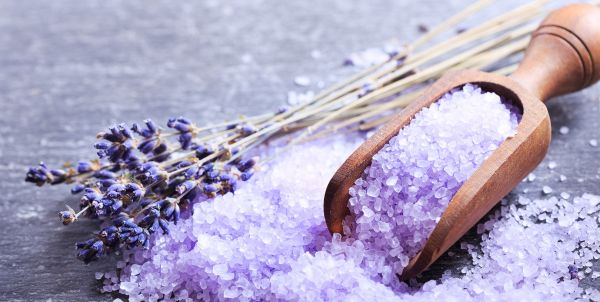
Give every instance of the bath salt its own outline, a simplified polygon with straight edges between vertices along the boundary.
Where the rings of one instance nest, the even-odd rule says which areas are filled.
[[[482,239],[481,244],[464,244],[470,251],[471,264],[462,268],[462,273],[447,271],[441,278],[414,285],[387,286],[375,278],[370,266],[361,265],[366,255],[376,262],[384,262],[387,256],[368,249],[361,240],[350,240],[328,233],[323,217],[322,199],[326,184],[341,162],[361,143],[355,138],[332,137],[302,145],[282,153],[250,181],[241,185],[234,195],[219,196],[212,200],[196,204],[192,217],[170,226],[171,234],[152,237],[149,248],[125,251],[120,271],[102,273],[104,291],[127,295],[129,301],[221,301],[225,300],[254,301],[461,301],[572,301],[580,298],[598,300],[598,292],[580,287],[578,278],[585,275],[585,267],[600,257],[597,214],[600,210],[600,197],[593,195],[578,196],[568,201],[554,197],[541,200],[518,198],[511,203],[505,202],[477,227]],[[270,156],[279,151],[263,150],[260,155]]]
[[[372,278],[388,285],[397,283],[396,273],[401,273],[411,258],[422,248],[454,194],[487,157],[507,138],[515,135],[520,116],[519,109],[494,93],[485,92],[475,85],[468,84],[446,94],[429,107],[418,112],[412,120],[373,157],[371,164],[350,190],[349,208],[352,215],[345,220],[344,232],[350,241],[360,241],[370,253],[365,254],[360,264],[370,273]]]
[[[176,301],[185,300],[184,296],[194,301],[245,300],[276,300],[276,289],[272,285],[271,278],[277,279],[276,273],[291,271],[291,266],[302,254],[318,252],[331,237],[325,225],[323,215],[323,193],[330,178],[343,161],[360,143],[361,139],[337,137],[327,143],[323,142],[305,145],[292,152],[281,152],[274,163],[261,167],[260,173],[242,185],[235,193],[196,203],[192,217],[181,221],[176,225],[170,224],[170,234],[152,237],[150,250],[128,250],[124,256],[127,265],[119,274],[118,281],[114,272],[105,274],[103,291],[118,291],[129,296],[129,301],[145,301],[155,297]],[[261,151],[261,157],[274,156],[278,149]],[[313,273],[319,272],[318,268],[314,268]]]

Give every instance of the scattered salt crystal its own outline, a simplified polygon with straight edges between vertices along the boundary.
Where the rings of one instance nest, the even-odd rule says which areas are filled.
[[[294,78],[294,83],[299,86],[306,87],[304,86],[309,86],[311,82],[310,78],[306,76],[298,76]]]
[[[557,167],[557,163],[553,161],[550,161],[548,164],[548,168],[551,169],[553,169]]]
[[[553,191],[553,189],[551,187],[547,186],[543,186],[542,191],[543,193],[547,195],[547,194],[551,194]]]
[[[567,179],[568,178],[564,175],[560,175],[559,177],[559,181],[562,182],[566,181]]]
[[[529,182],[533,182],[536,178],[536,175],[534,173],[530,173],[527,177],[527,179]]]
[[[313,59],[319,59],[323,56],[322,55],[321,51],[317,50],[312,50],[310,54]]]
[[[105,273],[100,272],[96,272],[95,275],[95,279],[97,280],[101,280],[103,278],[104,274]]]
[[[566,126],[561,126],[559,130],[560,134],[561,134],[565,135],[569,133],[570,129]]]
[[[394,55],[398,53],[402,47],[398,40],[391,40],[386,43],[382,48],[369,48],[365,50],[358,52],[353,53],[345,60],[344,65],[351,65],[359,67],[367,67],[385,62],[389,59]]]
[[[598,145],[598,141],[596,139],[593,139],[589,140],[589,142],[590,146],[595,147],[599,146]]]
[[[312,91],[308,91],[304,93],[301,93],[293,91],[289,91],[288,94],[287,100],[289,105],[297,105],[309,102],[313,100],[314,98],[314,92]]]
[[[564,200],[568,200],[570,198],[570,194],[566,192],[561,192],[563,193],[560,193],[561,198],[566,199]]]
[[[243,54],[241,57],[242,62],[248,64],[246,63],[250,63],[254,60],[253,55],[245,53],[247,54]]]

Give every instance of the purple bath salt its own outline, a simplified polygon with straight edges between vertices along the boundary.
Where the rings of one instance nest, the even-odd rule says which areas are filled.
[[[366,257],[374,263],[385,263],[388,255],[372,249],[360,240],[329,235],[323,217],[322,199],[326,184],[341,163],[360,142],[355,139],[334,137],[299,146],[281,154],[250,181],[240,186],[235,195],[229,194],[195,205],[194,216],[171,226],[171,234],[152,237],[149,249],[126,250],[119,272],[97,274],[103,281],[105,291],[117,291],[128,296],[129,301],[397,301],[573,301],[580,298],[600,301],[600,292],[579,287],[579,279],[599,274],[597,268],[585,273],[600,256],[600,240],[597,217],[600,210],[600,196],[586,195],[565,200],[553,197],[543,200],[520,199],[514,204],[503,202],[501,207],[476,228],[481,235],[481,246],[465,245],[473,261],[459,272],[447,272],[441,278],[411,287],[385,286],[377,275],[378,265],[365,265]],[[277,148],[263,151],[262,156],[272,156]]]
[[[398,282],[395,274],[401,272],[411,259],[423,246],[454,194],[487,157],[506,139],[514,135],[520,118],[519,110],[494,93],[482,91],[478,86],[468,84],[446,93],[441,99],[417,113],[412,121],[374,156],[371,164],[350,190],[349,207],[352,215],[346,221],[344,234],[349,234],[350,240],[361,241],[369,252],[362,261],[363,265],[375,279],[387,284]]]

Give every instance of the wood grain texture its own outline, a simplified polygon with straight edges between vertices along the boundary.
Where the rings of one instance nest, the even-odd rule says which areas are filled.
[[[517,129],[517,135],[504,141],[481,165],[456,193],[421,251],[413,257],[403,272],[398,272],[403,279],[410,279],[427,268],[456,242],[543,160],[550,142],[550,119],[546,108],[542,102],[551,97],[580,90],[596,82],[600,74],[600,66],[593,60],[600,57],[600,44],[596,41],[600,34],[600,8],[584,4],[574,4],[553,11],[533,34],[522,63],[510,78],[474,71],[454,72],[444,76],[425,91],[423,95],[378,131],[356,150],[342,165],[332,178],[326,190],[324,201],[324,215],[330,232],[342,233],[343,221],[348,213],[349,189],[370,163],[371,159],[399,130],[408,125],[417,112],[437,101],[444,93],[468,83],[478,84],[485,90],[494,92],[519,104],[524,113]]]
[[[347,53],[379,45],[393,36],[407,42],[418,35],[416,24],[433,25],[472,1],[425,1],[420,2],[391,0],[347,1],[290,0],[283,3],[277,0],[185,1],[95,1],[89,0],[61,1],[0,0],[0,301],[113,301],[113,296],[100,293],[93,272],[114,267],[114,261],[85,266],[75,258],[73,242],[87,238],[96,227],[94,222],[83,220],[81,227],[62,227],[55,214],[67,204],[74,205],[76,201],[63,186],[39,189],[23,182],[25,168],[42,159],[54,166],[68,160],[86,159],[94,155],[92,148],[94,134],[115,121],[140,121],[148,116],[162,123],[169,117],[183,114],[200,123],[232,118],[239,114],[257,114],[279,108],[289,90],[302,91],[291,82],[295,75],[308,75],[314,82],[321,80],[328,84],[335,78],[351,74],[355,70],[339,67]],[[507,198],[515,203],[517,194],[539,199],[543,185],[549,185],[558,193],[564,191],[577,195],[587,192],[600,194],[600,149],[587,144],[590,139],[600,139],[600,84],[584,91],[547,101],[553,127],[553,138],[546,160],[533,172],[538,176],[534,182],[522,182]],[[444,255],[424,274],[423,279],[437,278],[447,269],[457,271],[470,264],[469,255],[453,246],[454,256]],[[521,0],[500,1],[465,26],[478,23],[498,11],[519,5]],[[480,238],[472,229],[461,241],[477,244]],[[600,288],[600,280],[584,279],[582,285]],[[567,136],[558,134],[559,126],[568,126],[571,130]],[[318,49],[323,57],[316,60],[309,53]],[[547,168],[548,161],[555,161],[558,165],[553,171]],[[558,180],[561,173],[568,177],[563,183]]]

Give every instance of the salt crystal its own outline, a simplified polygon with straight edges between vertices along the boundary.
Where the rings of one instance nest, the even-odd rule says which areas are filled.
[[[217,264],[215,265],[214,265],[212,270],[213,274],[218,275],[222,275],[228,272],[228,265],[226,264]]]
[[[560,175],[559,177],[559,181],[562,182],[566,181],[567,179],[568,178],[564,175]]]
[[[379,196],[380,190],[379,186],[378,186],[375,184],[370,184],[367,189],[367,195],[371,197],[375,197]]]
[[[553,161],[550,161],[548,164],[548,168],[551,169],[553,169],[557,167],[557,163]]]
[[[547,195],[547,194],[551,194],[553,191],[553,189],[551,187],[547,186],[543,186],[542,191],[543,193]]]
[[[309,86],[311,82],[310,78],[306,76],[298,76],[294,78],[294,83],[299,86],[306,87],[304,86]]]
[[[132,275],[134,276],[139,274],[141,270],[141,266],[137,264],[132,264],[130,267],[131,276]]]
[[[561,192],[560,194],[561,198],[566,199],[564,200],[568,200],[570,198],[570,194],[566,192]]]
[[[599,146],[598,145],[598,141],[596,139],[593,139],[589,140],[589,142],[590,146],[595,147]]]
[[[561,134],[565,135],[569,133],[570,129],[566,126],[561,126],[559,130],[560,134]]]
[[[224,298],[229,299],[237,298],[239,296],[239,292],[235,290],[231,289],[225,289],[224,294],[223,293]]]
[[[313,59],[320,59],[322,57],[322,53],[318,50],[312,50],[310,54]]]
[[[308,91],[304,93],[301,93],[293,91],[289,91],[288,94],[287,100],[289,105],[298,105],[306,103],[312,101],[314,98],[314,92],[312,91]]]
[[[369,218],[373,216],[374,214],[374,212],[370,209],[366,207],[363,207],[362,212],[363,210],[363,216]]]
[[[250,63],[254,60],[253,55],[245,53],[247,54],[243,54],[241,57],[242,62],[248,64],[246,63]]]
[[[393,175],[389,177],[388,177],[385,183],[386,183],[387,186],[393,186],[397,183],[398,177],[399,176]]]

